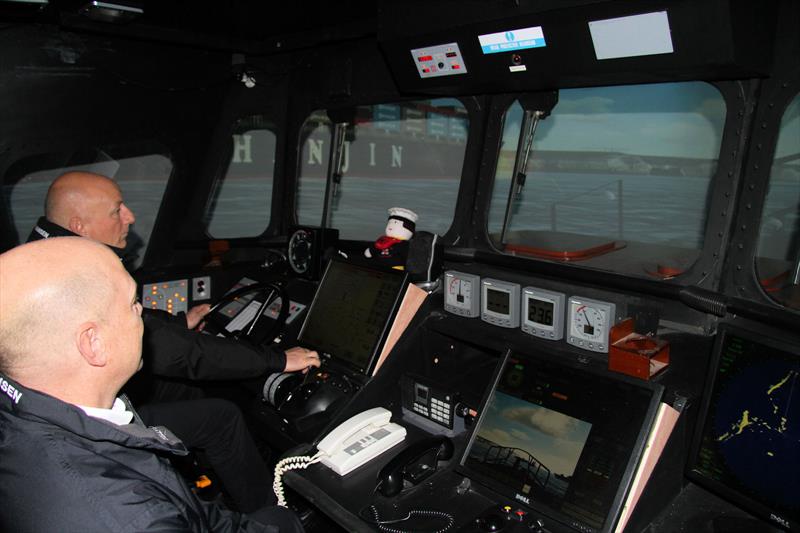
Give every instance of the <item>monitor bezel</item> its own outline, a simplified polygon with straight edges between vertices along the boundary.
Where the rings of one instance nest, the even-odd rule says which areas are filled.
[[[754,516],[758,517],[789,531],[800,531],[800,522],[795,522],[793,516],[789,522],[766,505],[721,482],[712,479],[696,470],[705,427],[708,420],[711,401],[718,374],[717,370],[724,346],[728,336],[737,336],[747,340],[800,358],[800,347],[790,342],[770,337],[739,325],[724,323],[719,325],[707,371],[706,384],[693,434],[690,451],[686,465],[686,475],[691,481],[728,501],[733,503]]]
[[[632,452],[621,477],[619,485],[609,507],[605,522],[601,528],[595,528],[557,511],[534,500],[527,504],[514,497],[516,493],[500,483],[481,475],[465,464],[487,413],[487,405],[496,390],[510,357],[524,358],[529,361],[544,360],[529,352],[509,348],[502,354],[491,383],[481,401],[478,417],[474,424],[463,453],[456,468],[458,472],[484,488],[500,496],[500,500],[513,501],[515,505],[532,512],[547,516],[561,523],[588,533],[607,533],[615,530],[650,433],[652,431],[664,390],[663,385],[639,380],[623,375],[603,373],[584,367],[578,368],[570,364],[547,361],[551,364],[561,364],[570,372],[582,372],[590,376],[604,377],[647,389],[651,394],[649,402],[642,421],[642,425],[634,441]]]
[[[312,300],[308,307],[303,323],[297,338],[297,342],[305,347],[313,349],[319,352],[325,366],[330,366],[336,369],[366,376],[371,376],[379,355],[386,341],[387,337],[409,285],[407,272],[400,270],[373,264],[363,261],[346,260],[342,258],[332,257],[327,263]],[[304,338],[310,319],[316,308],[320,292],[319,288],[325,283],[332,268],[335,263],[370,271],[395,276],[399,281],[399,288],[392,303],[390,311],[376,342],[373,346],[369,354],[364,368],[344,359],[339,358],[327,351],[325,347]]]

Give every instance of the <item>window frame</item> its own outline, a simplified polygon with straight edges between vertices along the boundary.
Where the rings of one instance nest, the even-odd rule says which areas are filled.
[[[463,211],[472,209],[465,192],[473,188],[468,185],[477,181],[477,170],[480,153],[476,148],[476,139],[480,138],[478,131],[480,122],[479,116],[484,98],[468,98],[445,95],[433,95],[425,100],[450,99],[458,101],[466,112],[467,128],[460,176],[456,176],[458,184],[452,209],[452,217],[448,226],[444,232],[439,234],[444,242],[458,241],[464,234],[459,229],[464,216]],[[331,121],[328,111],[336,108],[319,105],[307,110],[296,131],[296,178],[293,182],[293,221],[299,221],[298,205],[304,154],[305,126],[312,114],[322,111]],[[395,98],[390,101],[364,102],[355,107],[369,107],[383,104],[390,105],[419,102],[420,98]],[[385,218],[375,221],[375,237],[379,236],[385,224]],[[343,238],[344,242],[366,242],[373,239],[353,239]],[[327,180],[329,157],[325,161],[323,171]],[[320,213],[320,220],[313,225],[320,225],[324,214]],[[426,229],[423,221],[419,229]],[[331,134],[329,138],[333,139],[332,131],[329,127]],[[394,205],[386,205],[387,209]],[[474,160],[474,165],[468,164]]]
[[[708,216],[703,232],[703,246],[695,263],[679,276],[666,279],[642,276],[638,279],[681,286],[694,285],[712,290],[718,289],[723,266],[721,261],[731,236],[736,193],[741,177],[743,156],[740,144],[740,134],[749,122],[745,107],[754,100],[754,90],[749,83],[734,81],[712,82],[705,80],[682,80],[704,82],[716,88],[720,93],[726,106],[726,114],[722,132],[717,168],[711,179],[709,190]],[[507,93],[495,96],[491,103],[489,129],[487,136],[487,156],[492,159],[485,164],[479,187],[478,199],[481,203],[476,205],[476,245],[494,255],[508,256],[495,247],[489,235],[489,205],[491,201],[496,170],[499,160],[499,149],[502,138],[506,111],[518,98],[543,97],[546,90],[533,93]],[[557,264],[559,268],[579,271],[596,270],[596,267],[578,262],[564,262],[521,256],[515,256],[522,262]],[[631,275],[604,269],[609,274],[629,277]],[[494,150],[489,154],[489,137]]]
[[[220,160],[213,178],[211,181],[199,215],[203,235],[209,240],[218,240],[242,242],[248,242],[259,239],[273,228],[276,214],[276,192],[279,188],[278,170],[280,161],[279,153],[282,143],[279,124],[265,113],[259,113],[245,116],[240,116],[231,122],[227,132],[228,141],[223,152],[224,156]],[[256,128],[249,128],[245,130],[240,130],[240,126],[244,121],[260,118],[273,128],[266,127],[262,130],[271,132],[275,138],[275,150],[273,156],[271,195],[266,199],[265,208],[269,209],[269,215],[263,228],[260,232],[253,235],[231,236],[214,236],[209,231],[209,221],[207,217],[210,205],[217,190],[217,184],[223,182],[233,161],[236,151],[231,138],[239,132],[243,133],[247,131],[252,131]]]

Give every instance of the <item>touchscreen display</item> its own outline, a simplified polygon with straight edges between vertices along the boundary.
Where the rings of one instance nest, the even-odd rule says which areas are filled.
[[[342,364],[362,374],[369,374],[376,355],[382,346],[394,315],[407,286],[407,276],[404,272],[335,260],[331,260],[319,285],[299,337],[300,343],[330,356],[331,361]]]
[[[495,387],[487,399],[461,465],[463,473],[514,501],[584,531],[604,531],[612,528],[617,518],[634,469],[637,464],[660,397],[660,388],[602,375],[589,374],[572,368],[513,354],[508,356]]]

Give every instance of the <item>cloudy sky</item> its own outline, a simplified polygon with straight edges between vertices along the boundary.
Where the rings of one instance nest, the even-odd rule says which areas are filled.
[[[560,90],[558,103],[550,116],[538,125],[533,147],[544,150],[610,151],[634,154],[717,159],[725,115],[725,104],[721,94],[712,86],[701,82],[590,88]],[[504,149],[516,149],[522,112],[521,107],[516,102],[510,110],[506,120],[504,136]]]
[[[536,405],[525,402],[511,396],[497,392],[479,432],[480,436],[502,446],[521,448],[537,458],[555,474],[572,475],[591,428],[591,424]]]

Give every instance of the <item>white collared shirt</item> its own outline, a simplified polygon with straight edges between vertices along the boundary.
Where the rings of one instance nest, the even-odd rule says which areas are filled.
[[[88,415],[93,417],[102,419],[117,425],[123,425],[131,423],[134,414],[130,411],[127,411],[125,403],[117,396],[111,409],[107,409],[92,407],[88,407],[77,405],[80,408]]]

